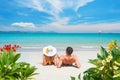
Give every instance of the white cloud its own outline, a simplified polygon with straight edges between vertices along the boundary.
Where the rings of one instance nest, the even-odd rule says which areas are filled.
[[[81,7],[87,5],[89,3],[95,1],[93,0],[76,0],[76,5],[74,5],[75,12],[76,11],[77,11],[79,7]]]
[[[61,18],[63,19],[58,19],[58,20],[53,22],[47,25],[54,26],[58,27],[63,25],[67,25],[69,21],[69,18]]]
[[[29,8],[35,9],[36,10],[45,12],[50,14],[56,17],[57,16],[58,16],[60,12],[61,12],[65,9],[70,9],[70,8],[76,11],[78,10],[78,8],[83,6],[90,2],[93,2],[95,0],[18,0],[17,2],[22,6]]]
[[[61,17],[60,13],[61,13],[66,9],[72,9],[75,13],[76,11],[76,16],[80,17],[80,14],[78,13],[77,12],[79,8],[80,7],[81,7],[89,3],[95,1],[93,0],[17,0],[18,4],[22,6],[23,7],[30,8],[41,12],[45,12],[52,15],[53,16],[50,20],[56,23],[57,22],[61,23],[59,22],[62,18],[63,19],[66,17]],[[69,17],[68,17],[69,19],[71,18]]]
[[[51,7],[52,12],[56,14],[60,14],[58,13],[63,11],[62,10],[63,6],[61,1],[59,0],[47,0]]]
[[[18,26],[26,28],[36,28],[35,24],[31,23],[23,22],[17,22],[10,24],[13,26]]]
[[[59,0],[61,1],[63,6],[62,9],[65,9],[70,8],[74,10],[75,11],[77,11],[79,7],[81,7],[87,5],[89,3],[95,1],[93,0]]]
[[[64,21],[59,21],[65,23],[63,24],[62,24],[58,22],[50,23],[51,24],[41,26],[37,25],[39,27],[33,28],[27,28],[29,27],[22,29],[24,28],[12,27],[13,26],[9,27],[5,26],[1,26],[0,31],[29,31],[27,30],[32,31],[45,31],[47,32],[52,31],[59,32],[62,33],[60,32],[67,33],[77,33],[75,32],[80,33],[86,33],[87,31],[87,33],[91,32],[95,32],[96,33],[101,31],[102,32],[106,33],[110,32],[114,33],[118,32],[116,33],[120,33],[120,23],[119,22],[117,23],[108,23],[94,24],[85,24],[71,25],[66,25],[67,21],[67,19],[62,20]],[[12,26],[14,24],[13,22]]]
[[[57,16],[61,9],[60,5],[61,5],[59,2],[59,0],[58,1],[56,0],[54,2],[51,0],[18,0],[20,1],[16,1],[23,7],[30,8],[41,12],[45,12],[54,16],[55,18]],[[55,4],[54,5],[54,3],[55,3]]]
[[[43,11],[43,6],[42,8],[41,4],[39,0],[17,0],[16,2],[22,7],[31,8],[39,11]]]
[[[106,32],[104,33],[111,32],[120,31],[120,26],[119,28],[120,24],[120,23],[109,23],[95,24],[84,24],[72,25],[68,25],[58,24],[57,22],[55,23],[50,24],[44,27],[47,27],[43,29],[45,29],[49,31],[50,30],[58,32],[66,32],[64,33],[71,32],[77,32],[81,33],[86,32],[97,32],[101,31]]]
[[[39,26],[32,30],[39,31],[48,31],[65,32],[97,32],[102,31],[106,32],[115,31],[119,30],[120,32],[120,23],[109,23],[89,24],[87,23],[75,25],[68,25],[68,24],[70,20],[70,18],[68,17],[61,17],[60,13],[64,11],[66,9],[71,9],[75,11],[77,15],[77,12],[79,8],[84,6],[91,2],[95,1],[93,0],[17,0],[18,3],[23,7],[29,8],[42,12],[40,11],[45,12],[52,15],[53,17],[48,18],[52,21],[52,22],[46,25],[40,26],[39,28]],[[27,29],[29,24],[29,28],[31,24],[31,27],[35,27],[36,26],[32,23],[26,24],[21,23],[23,24],[18,23],[20,24],[16,23],[16,24],[14,23],[13,25],[24,27],[27,27]],[[89,19],[93,17],[87,17],[84,19]],[[78,16],[81,16],[79,13]]]

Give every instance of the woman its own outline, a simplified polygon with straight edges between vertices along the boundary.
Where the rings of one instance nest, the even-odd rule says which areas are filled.
[[[55,47],[51,46],[47,46],[43,48],[43,63],[41,64],[45,65],[49,65],[54,64],[56,67],[57,61],[57,51]]]

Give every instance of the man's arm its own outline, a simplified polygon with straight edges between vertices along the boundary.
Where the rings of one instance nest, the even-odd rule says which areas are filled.
[[[56,67],[57,65],[57,55],[55,55],[53,61],[55,65]]]
[[[80,68],[81,66],[79,61],[77,57],[75,55],[75,63],[77,68]]]

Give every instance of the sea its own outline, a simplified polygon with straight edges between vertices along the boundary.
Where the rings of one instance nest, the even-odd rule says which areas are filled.
[[[43,47],[50,45],[51,45],[57,48],[57,50],[62,51],[60,50],[65,50],[68,46],[73,47],[73,49],[77,51],[82,50],[96,50],[100,49],[101,45],[102,46],[106,48],[107,48],[108,43],[113,40],[117,40],[119,44],[120,42],[120,33],[36,33],[26,32],[28,33],[22,32],[14,32],[16,33],[10,32],[1,32],[0,35],[0,47],[4,46],[5,45],[11,44],[12,45],[20,45],[21,47],[20,51],[42,51]]]

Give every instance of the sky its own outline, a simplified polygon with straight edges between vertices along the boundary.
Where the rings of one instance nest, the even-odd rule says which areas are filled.
[[[40,31],[49,32],[68,33],[96,33],[100,32],[109,33],[120,33],[120,0],[0,0],[0,31]]]

